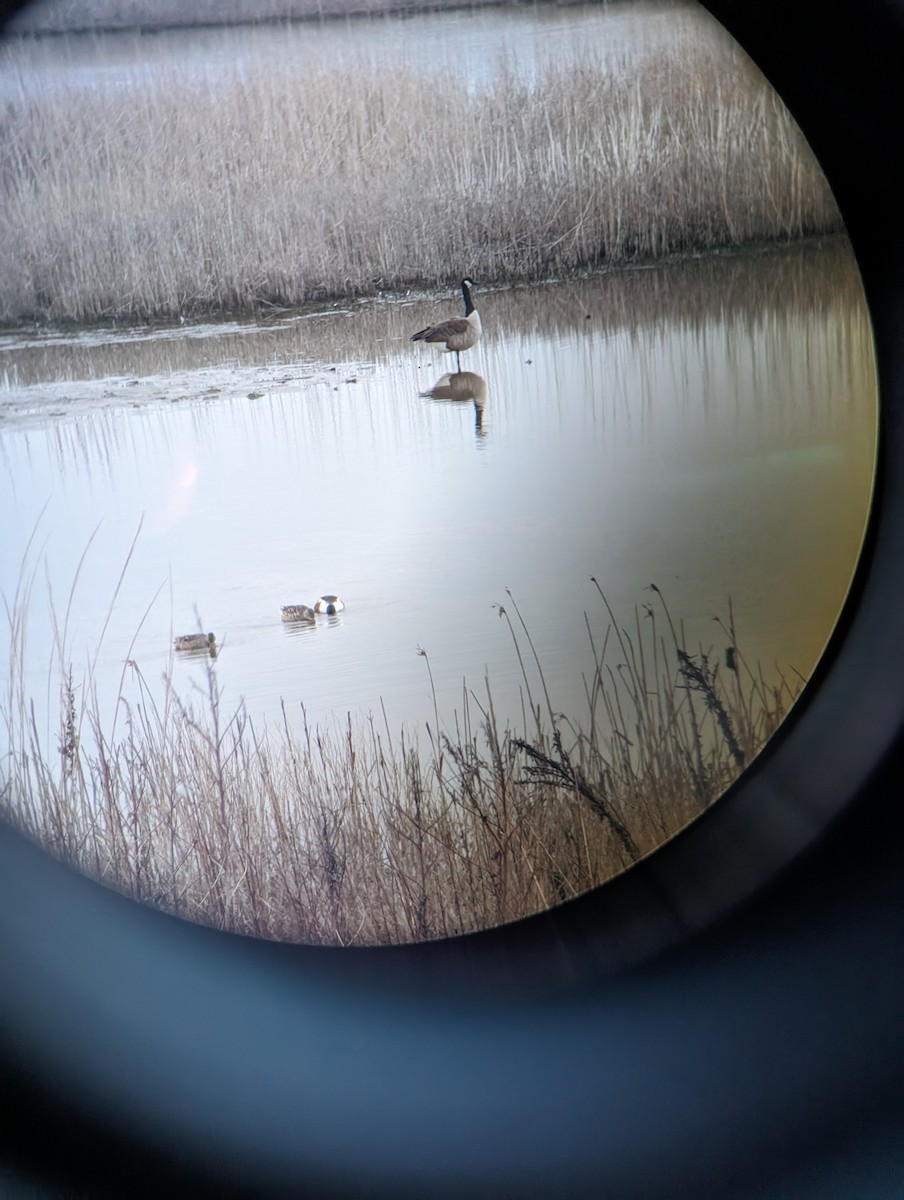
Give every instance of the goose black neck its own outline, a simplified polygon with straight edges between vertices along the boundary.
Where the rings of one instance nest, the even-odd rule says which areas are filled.
[[[465,307],[465,316],[468,316],[475,311],[475,307],[473,303],[467,281],[462,281],[461,286]]]

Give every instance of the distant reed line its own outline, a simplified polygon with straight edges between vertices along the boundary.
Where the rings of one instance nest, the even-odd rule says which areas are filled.
[[[135,29],[164,29],[296,21],[336,17],[384,15],[429,10],[473,9],[498,6],[501,0],[194,0],[189,6],[182,0],[45,0],[33,4],[17,15],[11,27],[16,32],[65,33],[70,32]]]
[[[50,853],[110,887],[169,912],[211,926],[275,940],[340,945],[397,943],[453,936],[523,917],[597,886],[657,847],[715,801],[768,740],[797,696],[800,679],[767,680],[739,648],[732,615],[715,626],[713,646],[690,648],[656,589],[627,625],[620,624],[600,591],[603,620],[587,618],[586,712],[567,717],[556,711],[528,630],[513,599],[502,609],[522,672],[524,710],[520,728],[502,721],[494,709],[491,682],[467,693],[451,722],[436,711],[416,738],[391,732],[380,718],[321,729],[284,710],[282,726],[258,727],[244,709],[225,714],[212,664],[202,702],[188,705],[175,691],[170,674],[162,691],[150,687],[134,662],[125,667],[115,718],[104,718],[92,687],[66,667],[65,619],[55,621],[60,682],[58,724],[49,737],[41,733],[23,680],[27,588],[10,608],[11,678],[0,708],[8,749],[2,761],[0,804],[3,815]]]
[[[0,319],[78,321],[256,311],[318,299],[372,294],[379,290],[444,286],[467,270],[485,284],[517,282],[668,255],[839,230],[841,221],[826,181],[788,112],[747,58],[720,45],[682,40],[679,54],[642,57],[617,75],[590,63],[567,68],[550,65],[534,84],[503,67],[488,93],[468,95],[452,78],[427,79],[399,70],[345,73],[327,67],[302,73],[268,60],[260,70],[194,86],[177,72],[134,82],[125,90],[20,97],[7,103],[0,152]]]

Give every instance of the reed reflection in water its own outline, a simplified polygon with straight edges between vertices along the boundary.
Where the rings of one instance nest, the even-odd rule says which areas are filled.
[[[427,648],[443,721],[461,704],[463,680],[477,689],[488,672],[501,719],[523,710],[522,681],[507,632],[493,607],[511,588],[529,624],[557,711],[579,715],[586,703],[581,676],[588,658],[584,613],[601,618],[591,574],[626,619],[655,581],[694,641],[714,642],[713,618],[732,596],[747,654],[808,676],[836,619],[860,546],[875,461],[876,397],[869,325],[853,258],[842,242],[711,258],[620,274],[480,294],[486,334],[472,354],[474,395],[456,403],[454,375],[436,380],[436,354],[408,344],[410,329],[429,322],[433,301],[404,297],[228,327],[201,339],[183,331],[3,340],[0,367],[17,383],[2,393],[0,500],[13,531],[2,552],[3,589],[12,595],[29,534],[37,522],[55,596],[66,596],[91,533],[97,528],[73,597],[67,639],[77,664],[93,653],[125,555],[140,521],[144,525],[98,654],[93,683],[112,706],[129,658],[153,681],[166,669],[172,629],[214,628],[221,648],[215,668],[227,708],[244,700],[253,715],[280,720],[280,701],[317,724],[385,709],[391,728],[432,719],[433,699],[417,647]],[[34,695],[44,694],[53,640],[45,596],[37,585],[31,596],[27,666]],[[348,606],[330,625],[288,638],[280,607],[336,590]],[[189,687],[198,665],[179,662],[178,674]]]

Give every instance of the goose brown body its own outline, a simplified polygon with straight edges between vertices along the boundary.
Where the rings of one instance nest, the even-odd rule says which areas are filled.
[[[460,283],[465,305],[465,315],[461,317],[453,317],[423,329],[412,335],[410,340],[444,344],[446,351],[456,353],[458,365],[460,371],[460,352],[472,348],[478,341],[482,333],[482,325],[479,313],[474,305],[470,289],[475,285],[472,279],[466,278]]]

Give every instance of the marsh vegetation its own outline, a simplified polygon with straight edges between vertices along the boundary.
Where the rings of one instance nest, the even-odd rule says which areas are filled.
[[[523,676],[524,712],[517,724],[496,714],[490,679],[463,693],[452,736],[443,732],[438,711],[414,741],[376,720],[326,731],[283,709],[282,725],[258,725],[245,710],[223,711],[214,668],[208,664],[206,694],[186,703],[168,677],[162,700],[133,661],[124,668],[117,715],[111,723],[68,671],[63,674],[55,745],[42,738],[21,681],[21,643],[15,643],[12,681],[2,715],[9,745],[2,803],[6,816],[44,848],[96,880],[176,915],[209,925],[270,939],[340,945],[396,943],[457,935],[512,920],[578,895],[622,870],[667,839],[716,799],[770,737],[798,693],[799,678],[767,682],[738,646],[730,606],[710,646],[688,647],[656,587],[628,626],[620,625],[597,585],[599,610],[587,618],[586,712],[571,720],[554,710],[540,661],[514,598],[499,608]],[[13,614],[12,637],[21,638],[25,614]]]
[[[604,68],[589,48],[565,62],[552,58],[527,78],[505,59],[480,88],[446,71],[431,74],[365,59],[336,68],[323,61],[297,68],[290,57],[226,66],[213,78],[164,65],[115,85],[43,90],[28,87],[29,56],[44,52],[23,42],[12,63],[22,83],[7,93],[0,156],[0,318],[84,321],[253,311],[310,300],[443,285],[468,271],[484,285],[531,280],[694,251],[839,229],[839,218],[828,185],[790,115],[752,63],[715,29]]]

